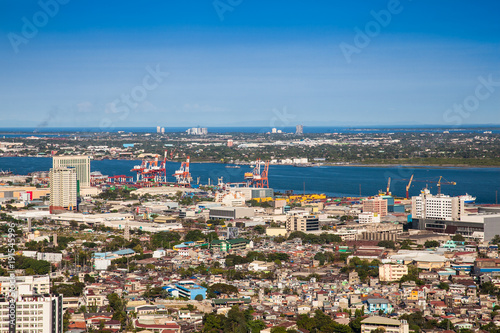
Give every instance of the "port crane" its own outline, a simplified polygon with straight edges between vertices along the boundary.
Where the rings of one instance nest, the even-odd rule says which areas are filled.
[[[407,200],[409,197],[408,192],[412,182],[432,183],[436,184],[438,191],[438,195],[441,195],[441,186],[444,185],[456,185],[456,182],[452,181],[448,181],[441,176],[436,180],[417,180],[413,179],[413,174],[410,179],[402,179],[404,180],[408,180],[409,182],[407,186],[406,187],[406,194]]]
[[[188,155],[186,162],[182,162],[180,167],[173,175],[176,179],[177,184],[180,186],[187,187],[191,187],[191,183],[192,179],[189,169],[190,162],[190,158]]]
[[[254,168],[252,172],[248,172],[243,175],[248,185],[259,188],[269,188],[268,178],[269,168],[269,161],[265,161],[263,169],[261,172],[261,167],[262,163],[260,159],[258,159]]]
[[[412,174],[409,180],[409,182],[407,186],[406,187],[406,199],[409,199],[409,191],[411,184],[413,180],[414,175]]]
[[[391,177],[388,177],[388,181],[385,193],[382,189],[379,189],[379,196],[388,195],[388,196],[393,194],[390,191]]]
[[[165,150],[163,162],[159,160],[159,155],[155,155],[155,160],[143,160],[141,165],[137,165],[133,167],[134,168],[130,171],[138,173],[136,179],[137,183],[149,183],[153,182],[157,183],[166,182],[166,165],[167,153]]]

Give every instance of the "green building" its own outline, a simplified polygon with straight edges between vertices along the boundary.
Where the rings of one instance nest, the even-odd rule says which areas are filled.
[[[231,250],[236,251],[241,250],[247,248],[250,244],[250,240],[245,239],[241,238],[235,238],[237,239],[221,240],[215,240],[211,242],[211,247],[219,249],[222,252],[228,252]]]

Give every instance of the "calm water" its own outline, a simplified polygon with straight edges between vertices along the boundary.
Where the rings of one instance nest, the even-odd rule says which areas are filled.
[[[495,203],[495,191],[500,191],[500,168],[436,168],[420,167],[416,168],[406,167],[355,167],[333,166],[302,168],[290,166],[270,166],[269,175],[269,186],[280,191],[293,190],[297,193],[302,193],[305,189],[305,193],[323,193],[334,196],[350,196],[359,195],[361,186],[361,195],[374,195],[381,189],[385,190],[388,177],[391,177],[391,191],[398,196],[404,196],[407,182],[401,179],[408,179],[414,173],[414,180],[436,180],[442,175],[446,180],[456,182],[456,186],[448,185],[442,185],[443,193],[451,195],[459,195],[467,193],[477,197],[477,203]],[[224,182],[238,182],[243,181],[243,173],[251,170],[250,166],[243,166],[239,169],[226,168],[224,164],[206,163],[191,163],[191,173],[195,183],[199,176],[201,184],[207,184],[210,177],[212,183],[217,182],[217,178],[223,177]],[[17,174],[25,174],[35,171],[49,170],[52,163],[50,158],[22,157],[1,157],[0,162],[0,170],[10,170]],[[106,175],[124,175],[135,176],[130,171],[134,165],[138,165],[141,161],[119,160],[91,161],[91,171],[100,171]],[[181,163],[167,162],[167,175],[169,181],[173,181],[172,173],[179,167]],[[423,182],[414,182],[410,190],[410,195],[416,195],[427,184]],[[437,191],[435,184],[427,183],[433,193]]]
[[[431,126],[419,127],[402,126],[396,127],[337,127],[315,126],[303,126],[304,133],[387,133],[410,132],[442,132],[447,129],[451,132],[470,133],[482,133],[486,130],[490,131],[495,134],[500,133],[500,126],[479,125],[458,127],[453,127]],[[63,137],[68,135],[67,133],[77,133],[113,132],[115,133],[119,131],[139,133],[156,133],[156,127],[126,127],[107,129],[86,127],[80,128],[61,128],[42,127],[38,128],[0,128],[0,137],[25,137],[33,135],[44,137],[49,136],[58,136],[52,133],[66,133],[59,136]],[[251,126],[247,127],[207,127],[209,133],[265,133],[270,132],[272,128],[268,126]],[[190,127],[187,126],[183,127],[165,127],[165,133],[173,133],[184,132]],[[276,127],[286,133],[295,133],[295,126]]]

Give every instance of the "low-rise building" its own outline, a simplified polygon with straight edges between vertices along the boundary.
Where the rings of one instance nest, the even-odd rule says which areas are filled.
[[[387,333],[409,333],[409,327],[408,323],[404,320],[400,321],[396,319],[387,318],[378,316],[371,316],[361,321],[361,333],[369,333],[374,330],[383,329]]]

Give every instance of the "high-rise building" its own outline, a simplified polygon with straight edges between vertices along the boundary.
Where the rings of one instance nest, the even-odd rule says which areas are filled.
[[[287,231],[299,231],[303,232],[314,231],[319,231],[319,220],[317,216],[311,215],[307,216],[293,215],[288,215],[286,222],[286,227]]]
[[[196,127],[194,128],[190,128],[187,130],[186,131],[187,134],[192,135],[207,135],[208,133],[208,132],[207,128]]]
[[[77,180],[78,180],[80,187],[90,187],[90,156],[53,156],[53,169],[64,167],[72,167],[76,169]]]
[[[385,199],[378,197],[371,199],[366,199],[362,201],[363,205],[363,212],[367,212],[376,213],[381,217],[383,217],[387,215],[388,211],[388,203]]]
[[[303,125],[297,125],[296,128],[296,133],[294,134],[299,135],[303,135]]]
[[[465,195],[456,197],[451,197],[447,195],[440,194],[435,196],[431,194],[428,189],[424,189],[419,196],[412,196],[412,217],[426,219],[445,220],[449,221],[456,220],[460,220],[465,214],[465,209],[466,203],[472,202],[475,199],[469,195]]]
[[[77,207],[77,173],[75,168],[69,167],[61,167],[50,169],[50,207],[60,207],[66,209],[72,209]]]
[[[15,276],[15,286],[11,286],[11,277],[0,277],[0,281],[2,294],[12,296],[12,298],[0,298],[0,332],[28,332],[41,333],[50,332],[63,333],[63,296],[58,296],[50,295],[50,281],[49,276]],[[8,326],[14,324],[16,328]],[[15,311],[11,310],[15,307]]]
[[[157,126],[157,133],[161,133],[161,127],[159,126]]]

